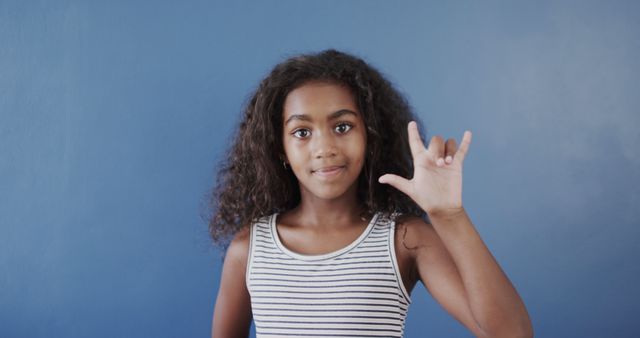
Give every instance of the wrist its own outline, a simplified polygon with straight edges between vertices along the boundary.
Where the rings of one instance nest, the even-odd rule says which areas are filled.
[[[459,207],[451,208],[442,208],[426,210],[425,211],[430,219],[433,220],[447,221],[459,219],[459,218],[464,216],[466,212],[463,206]]]

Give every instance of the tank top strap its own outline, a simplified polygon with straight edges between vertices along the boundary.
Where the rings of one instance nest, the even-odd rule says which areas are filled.
[[[267,254],[278,254],[279,252],[272,233],[271,232],[271,219],[275,214],[264,216],[255,219],[250,226],[250,243],[245,275],[246,280],[245,280],[247,287],[249,287],[251,270],[255,258]]]

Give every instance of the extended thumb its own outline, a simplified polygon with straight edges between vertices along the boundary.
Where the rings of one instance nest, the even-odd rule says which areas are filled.
[[[409,181],[397,175],[393,174],[386,174],[381,176],[378,180],[379,182],[384,184],[388,184],[394,187],[402,192],[406,193],[408,190]]]

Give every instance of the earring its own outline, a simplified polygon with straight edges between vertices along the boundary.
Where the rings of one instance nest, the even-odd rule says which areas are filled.
[[[287,167],[286,161],[281,162],[283,163],[283,166],[285,170],[289,169]]]

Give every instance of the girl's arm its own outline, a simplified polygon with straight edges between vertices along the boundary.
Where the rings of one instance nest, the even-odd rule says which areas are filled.
[[[472,136],[471,131],[465,131],[459,150],[455,139],[451,138],[446,141],[440,136],[433,136],[427,149],[424,145],[415,122],[410,122],[408,126],[408,134],[414,167],[414,175],[410,180],[394,174],[385,174],[379,178],[379,182],[389,184],[406,194],[427,213],[433,225],[421,224],[410,227],[414,230],[411,237],[417,239],[419,243],[425,245],[426,249],[419,251],[415,258],[420,277],[438,301],[476,334],[481,337],[531,337],[533,332],[530,320],[522,300],[485,245],[467,215],[462,205],[462,171],[464,159],[468,151]]]
[[[223,267],[220,285],[217,297],[213,316],[212,331],[212,338],[248,337],[252,318],[250,298],[246,285],[245,275],[249,246],[249,233],[248,228],[244,228],[238,232],[228,247]]]
[[[431,225],[417,219],[407,223],[406,245],[410,248],[417,248],[409,253],[414,257],[418,274],[421,280],[430,293],[447,312],[464,325],[477,337],[533,337],[533,330],[526,308],[518,294],[476,231],[463,208],[459,213],[448,215],[430,215]]]

